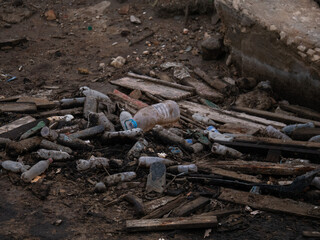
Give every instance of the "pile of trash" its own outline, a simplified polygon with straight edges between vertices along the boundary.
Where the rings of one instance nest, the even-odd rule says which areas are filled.
[[[319,204],[320,196],[320,168],[319,164],[320,134],[320,113],[284,102],[279,103],[278,112],[269,112],[262,109],[273,103],[253,101],[253,106],[245,106],[249,99],[255,99],[257,95],[264,99],[270,99],[270,83],[264,82],[256,83],[254,79],[241,78],[236,81],[231,79],[211,78],[198,68],[193,71],[209,85],[214,87],[217,91],[207,91],[190,78],[189,71],[182,64],[167,63],[160,66],[165,69],[174,68],[174,74],[188,84],[181,84],[128,72],[128,76],[111,82],[116,85],[133,91],[128,95],[118,90],[105,94],[88,87],[80,87],[78,96],[52,101],[43,98],[23,97],[1,99],[0,106],[1,114],[8,118],[13,116],[17,119],[0,127],[1,165],[2,174],[11,172],[22,175],[18,184],[25,185],[40,182],[45,180],[48,169],[68,168],[80,173],[79,177],[93,176],[93,190],[97,193],[104,193],[112,186],[138,179],[143,183],[143,196],[125,194],[107,204],[109,206],[124,200],[131,204],[135,212],[134,219],[127,219],[125,229],[129,231],[146,231],[176,229],[224,227],[222,217],[241,212],[240,208],[218,210],[211,206],[214,200],[242,205],[253,214],[257,214],[260,210],[285,213],[314,218],[320,218]],[[222,100],[224,95],[230,94],[239,88],[250,89],[243,97],[239,97],[235,105],[227,110],[220,108],[212,100]],[[105,151],[106,148],[116,148],[120,151]],[[129,151],[121,147],[125,145],[130,145]],[[285,115],[285,111],[295,112],[296,116],[290,113]]]

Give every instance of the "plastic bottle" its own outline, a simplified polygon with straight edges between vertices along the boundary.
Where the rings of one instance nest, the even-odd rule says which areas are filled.
[[[104,132],[105,128],[103,125],[98,125],[93,127],[87,128],[83,130],[70,134],[69,137],[73,139],[75,138],[84,139],[90,138],[99,134],[103,132]]]
[[[21,177],[23,181],[28,182],[30,182],[32,179],[41,174],[49,167],[50,163],[52,163],[53,160],[50,157],[49,159],[40,161],[34,165],[27,171],[23,173],[22,173]]]
[[[157,124],[163,124],[172,123],[178,121],[180,117],[180,110],[178,104],[175,102],[170,100],[166,100],[166,101],[146,107],[138,111],[133,118],[137,124],[137,127],[142,129],[143,131],[147,131],[151,129]]]
[[[317,135],[312,137],[307,141],[312,142],[320,142],[320,135]]]
[[[241,157],[242,155],[242,153],[232,148],[226,147],[228,146],[221,145],[217,143],[214,143],[211,150],[212,150],[213,153],[221,155],[227,155],[235,157]]]
[[[120,114],[120,121],[123,129],[126,130],[130,130],[134,128],[137,128],[137,124],[135,120],[133,120],[133,118],[131,114],[127,111],[122,111]]]
[[[300,124],[296,124],[288,125],[282,129],[283,132],[288,135],[291,135],[294,130],[301,128],[314,128],[315,126],[313,122],[307,122],[309,123]]]
[[[316,188],[320,189],[320,177],[315,177],[311,183],[311,185],[315,186]]]
[[[215,141],[226,141],[230,142],[233,141],[233,137],[232,135],[228,135],[222,134],[214,127],[213,126],[209,126],[205,132],[206,133],[208,133],[208,136],[209,140],[214,142]]]
[[[46,149],[51,150],[55,150],[65,152],[69,154],[72,154],[72,149],[68,147],[63,146],[53,142],[49,141],[45,139],[43,139],[40,144],[40,147]]]
[[[216,125],[216,124],[213,120],[208,117],[202,115],[198,113],[194,113],[192,116],[193,120],[200,122],[207,125]]]
[[[127,154],[128,158],[132,159],[133,158],[137,158],[139,157],[141,152],[148,146],[148,142],[144,139],[142,138],[140,139],[139,139],[129,151]]]
[[[198,169],[196,165],[194,164],[191,164],[187,165],[182,165],[172,166],[168,168],[169,173],[170,172],[177,173],[194,173],[198,171]]]
[[[91,126],[98,125],[103,125],[105,127],[105,131],[115,131],[114,125],[113,124],[107,117],[103,112],[97,113],[90,112],[88,117],[90,124],[87,125],[89,125],[94,124]]]
[[[81,92],[86,96],[91,96],[97,99],[106,100],[112,101],[111,100],[107,95],[106,95],[100,92],[89,88],[90,87],[85,86],[84,87],[80,87],[80,92]]]
[[[156,162],[161,162],[168,166],[169,165],[173,165],[174,163],[174,161],[167,159],[158,157],[142,156],[141,156],[138,161],[139,161],[139,165],[142,166],[146,167],[150,167],[150,165]]]
[[[106,132],[102,135],[102,139],[107,140],[119,138],[127,138],[132,139],[140,137],[144,134],[143,133],[142,129],[138,128],[134,128],[134,129],[122,131],[114,132]]]
[[[24,165],[23,163],[9,160],[6,160],[1,163],[2,168],[3,168],[10,171],[15,172],[15,173],[22,172],[22,173],[28,170],[31,167],[28,165]]]
[[[265,131],[268,136],[271,137],[279,139],[288,140],[292,140],[292,139],[283,133],[271,126],[267,126],[269,127],[266,127]]]
[[[80,171],[86,170],[90,168],[94,168],[109,167],[109,159],[101,157],[99,157],[91,156],[89,160],[87,160],[81,159],[76,162],[77,166],[77,170]]]
[[[115,174],[105,177],[103,181],[106,185],[110,186],[115,184],[119,182],[121,182],[130,181],[136,177],[136,173],[134,172],[123,172],[121,173]]]
[[[41,136],[52,141],[54,141],[58,138],[59,134],[55,131],[46,126],[42,128],[41,131]]]
[[[44,149],[40,149],[37,151],[37,155],[42,159],[51,158],[55,160],[61,160],[70,159],[70,155],[68,153],[60,151],[50,150]]]

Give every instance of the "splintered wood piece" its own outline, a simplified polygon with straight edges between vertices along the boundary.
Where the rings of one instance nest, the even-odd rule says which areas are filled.
[[[220,200],[226,201],[249,206],[253,208],[267,211],[278,212],[286,213],[305,217],[320,218],[320,208],[317,206],[302,202],[295,201],[290,199],[281,199],[276,197],[256,194],[249,193],[231,189],[223,188],[221,190],[222,192],[218,198]]]
[[[36,119],[30,116],[26,116],[22,118],[21,118],[10,123],[0,127],[0,134],[5,133],[3,132],[8,132],[21,126],[31,122],[35,121]]]
[[[166,99],[175,100],[180,100],[189,97],[193,95],[191,92],[176,88],[168,86],[162,85],[146,80],[139,79],[133,78],[125,77],[120,79],[111,81],[112,84],[120,86],[131,89],[137,89],[143,92],[147,92],[152,94],[154,95],[158,95]]]
[[[295,130],[294,130],[291,135],[292,139],[297,140],[306,141],[310,139],[312,137],[318,135],[320,135],[320,128],[299,128]]]
[[[216,167],[225,169],[233,171],[239,171],[243,173],[250,174],[254,174],[273,175],[286,176],[301,175],[307,172],[315,169],[315,167],[311,165],[303,166],[299,165],[295,166],[291,164],[279,164],[267,162],[250,161],[235,160],[237,161],[215,161],[201,160],[196,163],[199,168],[204,168],[208,170],[212,168],[216,168]]]
[[[167,196],[160,198],[147,202],[144,204],[146,212],[149,213],[158,208],[165,205],[170,202],[178,198],[176,197]]]
[[[303,231],[302,234],[304,237],[316,238],[320,238],[320,232],[318,231]]]
[[[268,119],[281,122],[288,124],[305,123],[309,122],[313,122],[315,125],[319,127],[320,126],[320,122],[311,120],[310,119],[300,118],[292,116],[288,116],[276,113],[260,110],[242,107],[232,107],[231,109],[239,112],[243,112],[249,114],[250,114]]]
[[[279,150],[271,150],[273,149],[269,150],[267,155],[266,160],[267,162],[271,162],[278,163],[280,159],[281,151]]]
[[[201,196],[196,199],[192,201],[190,201],[180,207],[173,210],[172,215],[175,216],[186,216],[192,213],[208,204],[210,201],[210,199]]]
[[[31,103],[19,102],[20,103],[14,102],[1,102],[0,105],[0,112],[22,112],[20,113],[29,112],[36,112],[37,110],[36,104],[35,103]]]
[[[39,115],[42,117],[46,117],[60,115],[65,115],[69,114],[74,115],[79,115],[83,113],[83,109],[82,107],[78,107],[78,108],[67,109],[59,110],[55,110],[43,112],[42,111]]]
[[[294,105],[284,104],[280,103],[280,107],[281,109],[295,113],[300,117],[309,118],[315,120],[320,121],[320,113],[317,112],[311,109],[296,105]]]
[[[22,102],[35,103],[38,108],[53,108],[58,105],[56,104],[58,103],[50,101],[46,98],[39,98],[25,96],[21,96],[17,102]]]
[[[154,219],[126,220],[126,229],[129,231],[157,231],[162,230],[183,229],[206,228],[211,228],[217,226],[217,220],[216,216],[194,216],[190,217],[182,217],[172,218]]]
[[[232,171],[219,168],[215,167],[210,167],[210,169],[209,169],[211,173],[227,177],[233,178],[239,180],[245,181],[248,182],[257,183],[261,183],[261,181],[257,178],[255,176],[239,173]]]

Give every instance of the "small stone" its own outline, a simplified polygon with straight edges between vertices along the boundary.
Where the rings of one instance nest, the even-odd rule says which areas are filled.
[[[130,18],[130,22],[136,24],[141,24],[141,20],[133,15],[131,15]]]
[[[126,59],[121,56],[118,56],[118,57],[114,59],[111,63],[111,67],[112,66],[116,68],[122,68],[125,63],[126,63]]]
[[[87,75],[91,73],[90,72],[88,69],[84,68],[78,68],[78,73],[83,75]]]
[[[316,62],[314,61],[319,61],[320,60],[320,56],[318,55],[313,55],[313,56],[311,60],[311,61]]]
[[[186,28],[183,29],[183,34],[186,35],[189,33],[189,30]]]
[[[315,54],[315,51],[312,49],[308,49],[307,53],[306,51],[307,55],[311,56]]]
[[[304,53],[299,51],[298,54],[303,58],[304,58],[308,56]]]
[[[150,15],[149,20],[153,20],[153,17],[151,16]]]
[[[273,31],[277,30],[277,27],[275,25],[271,25],[269,29],[271,30],[269,31]]]
[[[306,47],[302,45],[300,45],[296,48],[300,51],[303,52],[306,50]]]
[[[216,35],[204,40],[201,44],[202,52],[202,56],[203,60],[216,60],[220,58],[224,53],[221,36],[217,35]]]
[[[48,10],[45,14],[46,19],[49,21],[57,20],[56,19],[56,15],[53,10]]]
[[[227,58],[226,62],[226,66],[230,66],[232,62],[232,57],[230,53],[229,56]]]
[[[316,48],[314,49],[316,52],[320,52],[320,48]]]
[[[100,63],[98,69],[100,71],[104,71],[105,67],[105,63]]]
[[[139,99],[142,95],[141,91],[137,89],[133,90],[129,95],[131,98],[135,99]]]
[[[58,226],[63,222],[61,221],[63,220],[59,219],[55,221],[54,224],[54,225]]]
[[[188,52],[192,50],[192,46],[187,46],[187,49],[186,47],[185,52]]]
[[[127,15],[129,11],[130,7],[130,5],[128,4],[124,5],[118,10],[119,15],[120,14],[121,15]]]
[[[149,74],[151,77],[155,77],[156,75],[155,71],[151,70],[149,73]]]
[[[106,191],[106,185],[102,182],[98,182],[95,186],[94,190],[96,191],[94,192],[102,193]]]
[[[286,33],[283,31],[281,31],[280,34],[280,38],[281,40],[285,38],[286,37]]]
[[[149,55],[150,52],[146,50],[145,52],[144,50],[142,54],[145,55]]]

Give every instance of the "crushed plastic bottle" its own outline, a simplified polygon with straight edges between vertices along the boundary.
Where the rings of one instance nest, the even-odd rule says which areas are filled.
[[[41,136],[52,141],[55,141],[59,136],[59,134],[55,131],[46,126],[42,128],[40,134],[41,132]]]
[[[21,179],[26,182],[31,182],[32,180],[32,179],[41,174],[47,169],[52,162],[53,161],[50,157],[49,159],[40,161],[34,165],[27,171],[23,173],[22,172]]]
[[[137,128],[137,124],[135,120],[133,118],[131,114],[127,111],[122,111],[120,114],[120,121],[123,129],[126,130],[130,130],[134,128]]]
[[[307,122],[309,123],[300,124],[296,124],[288,125],[281,130],[286,134],[290,136],[294,130],[302,128],[314,128],[315,126],[313,122]]]
[[[109,186],[114,185],[120,182],[123,182],[130,181],[136,177],[136,173],[134,172],[121,172],[123,173],[119,173],[108,176],[104,178],[103,182],[107,185]]]
[[[174,161],[167,159],[158,157],[142,156],[141,156],[138,161],[139,161],[139,165],[145,167],[150,167],[151,165],[152,164],[156,162],[161,162],[168,166],[169,165],[173,165],[174,163]]]
[[[154,192],[163,193],[164,189],[165,189],[166,179],[166,167],[164,163],[160,162],[156,162],[150,165],[150,173],[148,174],[146,188],[146,192],[148,193],[154,191]]]
[[[139,139],[129,151],[127,154],[128,158],[130,159],[137,158],[139,157],[141,152],[148,146],[148,142],[144,139],[143,138]]]
[[[71,157],[68,153],[60,151],[52,150],[42,149],[40,149],[36,152],[39,158],[46,159],[51,158],[55,160],[63,160],[70,159]]]
[[[180,110],[178,105],[176,102],[169,100],[160,103],[149,106],[139,110],[132,119],[137,123],[137,127],[142,129],[143,131],[147,131],[151,129],[156,125],[159,124],[163,124],[172,123],[178,121],[180,117]]]
[[[240,152],[232,148],[216,143],[214,143],[211,150],[212,150],[213,153],[220,155],[227,155],[235,157],[242,157],[243,154]]]
[[[216,124],[213,120],[206,116],[202,115],[198,113],[194,113],[192,116],[193,120],[200,122],[209,126],[210,125],[216,125]]]
[[[86,96],[91,96],[97,99],[106,100],[111,101],[111,100],[107,95],[95,90],[88,88],[90,87],[84,86],[82,87],[80,87],[80,92]]]
[[[91,156],[89,160],[87,160],[81,159],[76,162],[77,168],[78,171],[82,171],[86,170],[90,168],[96,168],[109,167],[109,159],[101,157],[99,157]]]
[[[2,168],[7,169],[5,170],[11,171],[16,173],[20,172],[22,173],[28,170],[31,167],[28,165],[24,165],[23,163],[9,160],[6,160],[1,163]]]
[[[196,165],[194,164],[190,164],[186,165],[180,165],[168,167],[168,172],[179,173],[194,173],[198,172],[198,169]]]
[[[265,133],[270,137],[276,138],[279,139],[288,140],[292,140],[292,139],[283,133],[273,127],[269,125],[265,129]]]
[[[229,135],[223,134],[220,133],[215,127],[211,126],[210,126],[206,129],[205,133],[209,134],[208,135],[209,140],[214,142],[215,141],[225,141],[229,142],[233,141],[234,137],[230,134]]]

